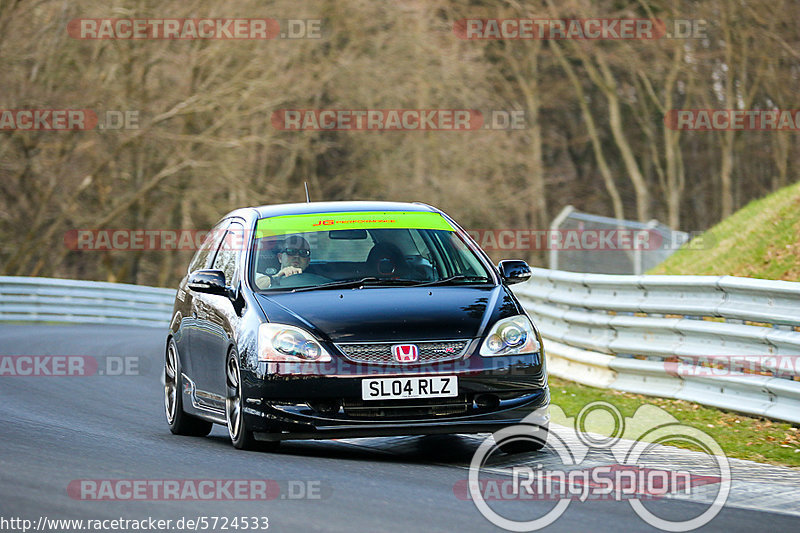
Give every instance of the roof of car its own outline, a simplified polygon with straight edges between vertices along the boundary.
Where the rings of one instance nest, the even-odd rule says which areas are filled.
[[[322,202],[279,204],[254,207],[260,218],[289,215],[348,212],[438,212],[438,210],[428,205],[419,203],[364,201],[343,201],[339,202]]]

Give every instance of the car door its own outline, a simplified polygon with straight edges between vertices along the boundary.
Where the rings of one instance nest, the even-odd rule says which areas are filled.
[[[193,346],[193,354],[198,364],[197,385],[199,398],[215,407],[223,408],[226,390],[225,373],[225,365],[229,344],[233,334],[233,328],[238,317],[232,301],[228,296],[205,294],[196,294],[198,305],[198,324],[196,342]],[[240,259],[244,241],[243,237],[244,231],[242,223],[234,220],[227,229],[210,268],[224,271],[227,286],[237,288],[239,283]]]
[[[175,337],[181,359],[181,371],[195,383],[198,371],[194,355],[194,346],[197,335],[199,321],[205,316],[204,304],[199,306],[198,298],[199,294],[189,289],[187,285],[188,275],[195,271],[208,268],[215,256],[230,221],[226,219],[217,224],[207,235],[203,242],[191,261],[186,276],[183,280],[179,289],[178,298],[183,301],[182,308],[183,312],[178,333]]]

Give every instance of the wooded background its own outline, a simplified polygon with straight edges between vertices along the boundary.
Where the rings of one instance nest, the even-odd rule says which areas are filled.
[[[380,200],[425,201],[443,209],[468,229],[544,228],[566,203],[595,214],[646,221],[655,217],[678,230],[702,231],[751,200],[798,179],[798,132],[678,132],[665,127],[663,117],[669,109],[797,109],[800,72],[800,2],[786,0],[584,1],[483,2],[478,0],[269,2],[250,0],[236,2],[121,0],[0,0],[0,108],[138,110],[138,130],[71,132],[0,131],[0,273],[8,275],[51,276],[173,286],[184,272],[192,251],[104,252],[70,251],[63,242],[66,231],[91,228],[208,229],[227,211],[240,206],[304,201],[303,182],[308,180],[314,200]],[[269,122],[273,109],[525,109],[527,126],[525,130],[448,132],[279,132]],[[140,18],[219,17],[323,19],[323,38],[292,40],[77,40],[66,30],[69,20],[89,17]],[[462,40],[452,31],[456,19],[477,18],[620,18],[705,19],[707,38],[640,40]],[[520,251],[509,254],[543,265],[544,254]]]

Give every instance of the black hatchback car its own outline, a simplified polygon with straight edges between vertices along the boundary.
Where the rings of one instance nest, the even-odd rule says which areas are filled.
[[[226,425],[235,448],[277,445],[281,440],[376,436],[491,432],[523,421],[547,429],[549,394],[541,336],[507,285],[527,280],[531,271],[523,261],[501,261],[496,268],[471,237],[443,212],[424,204],[377,202],[333,202],[278,205],[239,209],[228,214],[214,227],[193,259],[178,289],[166,345],[165,376],[165,414],[173,434],[208,435],[214,423]]]

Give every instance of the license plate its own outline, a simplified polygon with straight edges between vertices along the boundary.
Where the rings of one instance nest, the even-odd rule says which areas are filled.
[[[393,399],[403,399],[449,397],[454,397],[458,395],[458,385],[456,376],[436,376],[432,377],[414,377],[394,378],[362,379],[362,400]]]

